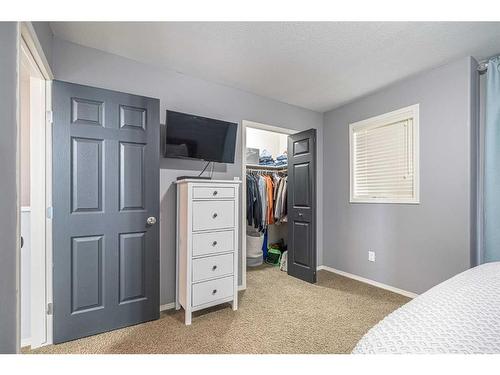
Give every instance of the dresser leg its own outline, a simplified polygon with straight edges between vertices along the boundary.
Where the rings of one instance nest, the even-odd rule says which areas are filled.
[[[178,310],[180,310],[181,306],[179,302],[177,300],[175,304],[175,309]]]
[[[237,299],[234,299],[231,303],[233,311],[236,311],[238,308],[238,303]]]
[[[192,319],[192,314],[190,310],[185,310],[185,325],[191,325],[192,320],[191,317]]]

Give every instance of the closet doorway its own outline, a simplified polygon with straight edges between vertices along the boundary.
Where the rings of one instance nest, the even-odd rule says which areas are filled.
[[[316,282],[316,129],[300,132],[285,128],[247,121],[242,121],[242,148],[243,203],[242,218],[244,233],[242,240],[242,289],[246,289],[246,276],[247,268],[259,266],[265,263],[271,266],[278,267],[290,275],[312,283]]]

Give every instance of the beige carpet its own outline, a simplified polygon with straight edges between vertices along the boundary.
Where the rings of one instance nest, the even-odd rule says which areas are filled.
[[[247,275],[247,290],[240,293],[239,310],[235,312],[227,305],[195,313],[191,327],[183,325],[183,312],[173,310],[162,313],[159,320],[57,345],[48,346],[30,352],[26,347],[23,352],[36,353],[349,353],[363,334],[389,313],[408,301],[406,297],[324,271],[318,272],[318,282],[315,286],[288,276],[274,267],[263,266],[249,271]]]

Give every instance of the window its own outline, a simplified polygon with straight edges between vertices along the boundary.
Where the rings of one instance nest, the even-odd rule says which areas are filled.
[[[419,104],[415,105],[355,123],[349,124],[350,144],[350,202],[377,203],[419,203],[419,187],[418,146]]]

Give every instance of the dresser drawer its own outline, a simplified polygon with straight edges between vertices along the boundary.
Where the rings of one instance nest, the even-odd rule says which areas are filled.
[[[233,253],[227,254],[207,257],[195,259],[193,260],[192,277],[193,282],[219,277],[225,276],[233,274]]]
[[[207,233],[197,233],[193,234],[192,247],[192,255],[193,257],[217,253],[230,251],[234,251],[235,248],[234,243],[234,233],[233,229],[228,231],[224,231]]]
[[[229,201],[215,201],[194,201],[193,204],[192,227],[193,231],[208,230],[231,228],[235,227],[234,207],[235,203],[233,200]]]
[[[193,199],[210,199],[231,198],[235,197],[235,187],[219,187],[215,186],[213,187],[193,187]]]
[[[219,279],[203,282],[198,283],[192,285],[192,303],[193,307],[203,305],[220,299],[227,298],[233,296],[234,285],[233,282],[233,276],[230,276]]]

